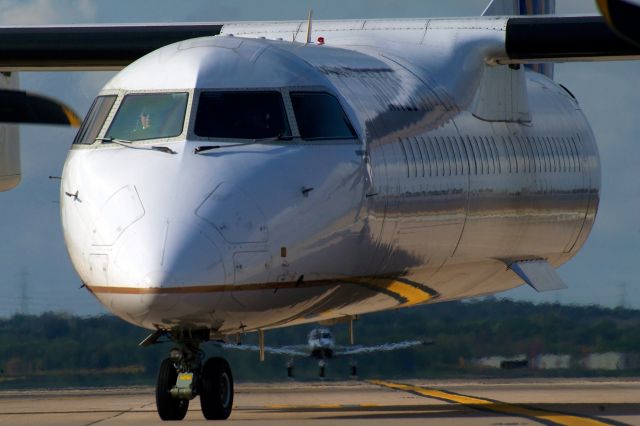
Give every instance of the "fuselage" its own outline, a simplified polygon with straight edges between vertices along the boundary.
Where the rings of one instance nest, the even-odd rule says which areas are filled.
[[[375,35],[386,43],[362,43],[363,38],[345,37],[337,47],[225,35],[182,42],[160,49],[129,66],[106,86],[67,158],[61,189],[61,210],[66,242],[73,263],[86,286],[111,312],[148,329],[208,329],[219,335],[303,323],[394,308],[500,292],[521,285],[521,279],[506,267],[512,260],[543,259],[557,267],[576,254],[591,231],[599,200],[600,170],[595,139],[574,97],[551,80],[530,70],[488,67],[481,59],[483,50],[494,48],[490,37],[484,44],[465,43],[433,49],[438,37],[412,40]],[[237,136],[215,126],[216,121],[232,121],[219,106],[246,100],[247,111],[266,98],[280,109],[269,114],[262,130],[273,127],[274,114],[282,116],[280,131],[253,136],[247,124]],[[144,101],[144,95],[172,107],[160,133],[141,138],[143,124],[124,132],[129,106]],[[126,134],[135,140],[116,143],[114,136]]]
[[[335,341],[330,330],[325,328],[315,328],[309,333],[307,346],[312,357],[320,359],[331,358],[333,357],[335,346]]]

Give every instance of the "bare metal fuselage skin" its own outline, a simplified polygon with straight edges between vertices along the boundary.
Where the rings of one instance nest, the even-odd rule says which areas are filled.
[[[496,293],[523,283],[507,266],[512,260],[543,259],[558,267],[578,252],[593,226],[599,198],[600,172],[595,139],[575,99],[552,81],[536,73],[500,67],[501,77],[480,58],[485,50],[495,49],[491,34],[488,41],[447,47],[434,41],[360,44],[346,38],[339,48],[243,38],[236,36],[192,40],[160,49],[128,67],[106,86],[102,93],[118,95],[114,111],[125,93],[189,92],[189,99],[183,133],[175,138],[137,143],[141,147],[160,144],[178,152],[174,155],[98,143],[71,149],[64,171],[61,201],[63,227],[71,259],[85,284],[108,309],[128,321],[150,329],[208,328],[221,335],[321,320],[425,303]],[[226,140],[204,140],[194,135],[193,124],[201,90],[278,90],[284,95],[294,140],[235,146],[194,154],[195,146],[234,143]],[[337,96],[359,135],[358,140],[309,142],[299,139],[287,93],[294,90],[323,90]],[[469,30],[458,29],[458,44]],[[495,100],[507,93],[506,106]],[[112,111],[99,136],[109,127]]]

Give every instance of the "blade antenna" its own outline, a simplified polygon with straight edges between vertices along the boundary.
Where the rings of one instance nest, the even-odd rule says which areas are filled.
[[[311,44],[312,26],[313,10],[311,9],[309,10],[308,19],[307,31],[306,40],[306,44]]]

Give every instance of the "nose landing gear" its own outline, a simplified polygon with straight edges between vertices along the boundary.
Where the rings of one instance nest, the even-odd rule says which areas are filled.
[[[156,400],[157,412],[162,420],[182,420],[185,416],[187,412],[189,404],[189,399],[177,399],[172,396],[171,391],[175,386],[177,381],[178,375],[177,371],[171,359],[167,358],[162,361],[158,375],[156,386]]]
[[[215,357],[207,360],[203,368],[200,383],[200,400],[202,412],[205,418],[209,420],[222,420],[228,418],[232,410],[234,392],[232,372],[225,358]]]
[[[189,344],[184,344],[179,348],[172,349],[169,358],[164,359],[161,364],[156,385],[156,400],[157,412],[162,420],[182,420],[186,415],[190,400],[199,395],[202,412],[205,418],[209,420],[224,420],[230,416],[233,404],[234,394],[233,378],[229,364],[225,359],[217,357],[210,358],[203,364],[204,353],[198,349],[199,342],[190,341]]]

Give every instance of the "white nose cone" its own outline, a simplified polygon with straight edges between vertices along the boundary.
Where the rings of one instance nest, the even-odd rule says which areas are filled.
[[[188,222],[166,220],[162,221],[143,220],[125,232],[117,245],[114,258],[109,270],[110,285],[117,287],[131,287],[162,290],[169,288],[190,287],[194,286],[224,284],[227,280],[222,256],[214,241],[206,235],[196,220]]]

